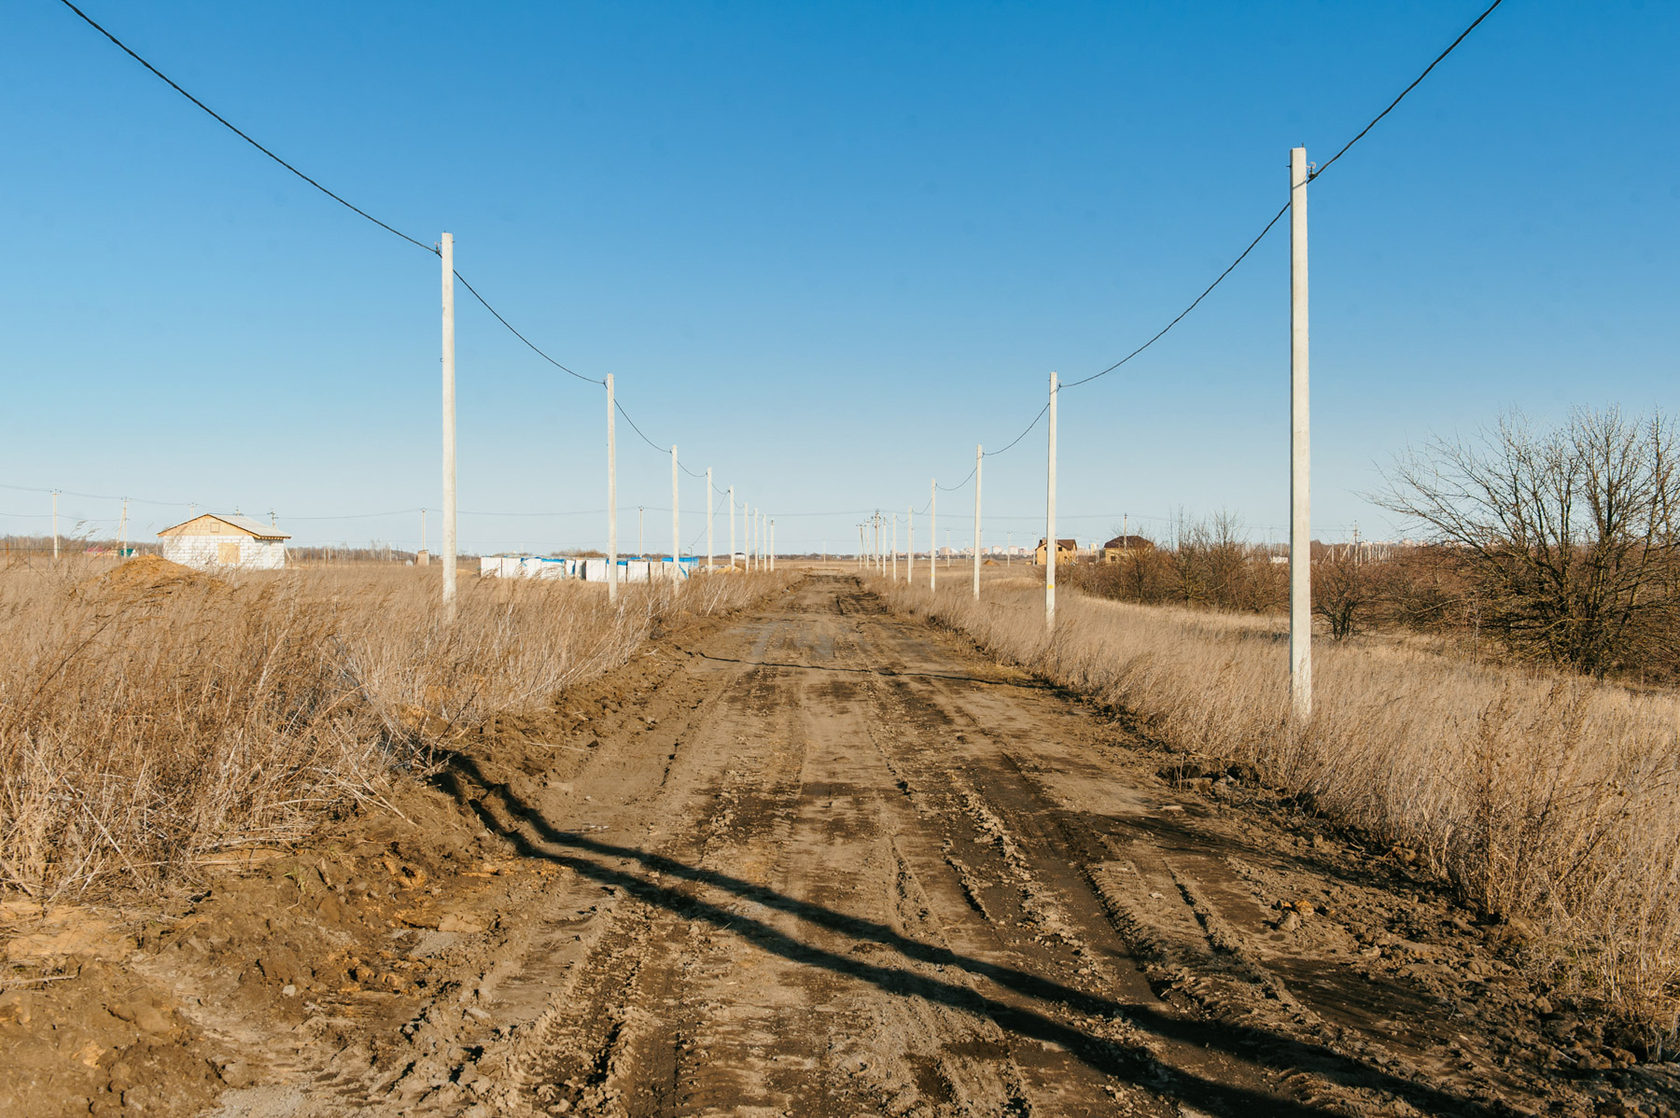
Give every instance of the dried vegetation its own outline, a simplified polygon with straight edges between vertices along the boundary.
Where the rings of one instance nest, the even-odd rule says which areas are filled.
[[[377,798],[393,770],[425,770],[439,749],[495,712],[541,706],[567,686],[617,666],[678,613],[716,614],[745,604],[777,585],[769,576],[708,578],[689,585],[631,586],[613,607],[598,586],[464,579],[457,623],[443,625],[436,607],[436,572],[367,564],[215,579],[148,556],[117,566],[81,561],[0,570],[0,820],[0,888],[42,900],[116,886],[153,886],[217,850],[292,840],[357,799]]]
[[[1309,729],[1292,728],[1288,716],[1286,634],[1277,619],[1125,604],[1064,593],[1053,639],[1045,631],[1041,591],[1000,578],[976,604],[965,586],[934,595],[896,583],[880,585],[895,606],[966,632],[987,650],[1130,715],[1145,735],[1172,748],[1244,762],[1324,813],[1368,836],[1386,856],[1429,869],[1453,882],[1468,901],[1502,923],[1560,986],[1572,986],[1674,1038],[1680,1000],[1680,702],[1671,694],[1642,694],[1572,674],[1471,662],[1428,650],[1417,639],[1374,639],[1320,647],[1315,656],[1315,717]]]

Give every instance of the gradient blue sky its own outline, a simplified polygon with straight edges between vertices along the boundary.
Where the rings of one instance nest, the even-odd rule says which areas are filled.
[[[304,171],[422,241],[455,234],[458,269],[537,343],[585,374],[616,373],[622,401],[648,435],[776,516],[781,550],[847,546],[861,509],[923,507],[930,477],[960,481],[979,442],[1001,447],[1039,411],[1049,370],[1077,380],[1135,348],[1206,286],[1286,198],[1289,146],[1326,160],[1463,28],[1483,3],[1175,3],[245,4],[88,0],[86,10],[153,63]],[[418,514],[361,515],[439,505],[437,259],[344,211],[245,146],[51,0],[17,0],[0,39],[0,103],[6,107],[5,405],[0,408],[0,484],[164,500],[130,509],[137,536],[206,508],[278,516],[300,542],[418,542]],[[1311,188],[1315,535],[1396,535],[1388,517],[1363,499],[1395,452],[1434,433],[1468,432],[1515,405],[1547,423],[1577,404],[1676,409],[1680,237],[1680,5],[1508,0],[1389,117]],[[1119,373],[1061,396],[1061,505],[1066,533],[1103,538],[1121,523],[1155,535],[1170,515],[1234,510],[1261,539],[1287,523],[1287,226],[1283,224],[1178,330]],[[600,545],[604,536],[603,394],[544,365],[459,293],[461,546],[474,551]],[[1044,489],[1043,429],[986,465],[987,543],[1037,539]],[[635,545],[635,505],[669,508],[669,464],[620,424],[621,542]],[[45,530],[45,495],[0,488],[0,533]],[[64,527],[112,531],[115,501],[63,496]],[[941,494],[941,530],[968,537],[972,494]],[[684,477],[684,536],[702,531],[703,491]],[[669,514],[649,514],[649,547],[668,547]]]

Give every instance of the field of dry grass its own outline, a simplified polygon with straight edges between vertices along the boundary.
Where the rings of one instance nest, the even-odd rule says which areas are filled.
[[[121,566],[81,560],[0,570],[0,809],[0,889],[42,900],[116,886],[149,886],[219,850],[291,840],[357,799],[376,798],[394,770],[425,770],[437,749],[496,712],[540,707],[566,686],[618,667],[659,627],[680,613],[713,614],[744,605],[780,584],[771,576],[716,577],[688,584],[628,587],[618,606],[609,606],[600,586],[464,579],[457,623],[446,627],[438,617],[436,571],[367,565],[211,578],[145,556]]]
[[[1455,883],[1469,902],[1505,920],[1561,984],[1575,984],[1673,1036],[1680,1013],[1680,699],[1668,694],[1643,695],[1576,677],[1473,663],[1401,642],[1320,643],[1315,650],[1315,717],[1309,729],[1290,726],[1286,632],[1275,619],[1122,604],[1063,593],[1053,639],[1044,630],[1042,591],[1021,580],[989,579],[983,604],[971,601],[967,579],[943,580],[939,594],[875,580],[895,607],[964,631],[991,653],[1131,714],[1147,736],[1177,749],[1248,763],[1275,785],[1308,795],[1315,808]]]

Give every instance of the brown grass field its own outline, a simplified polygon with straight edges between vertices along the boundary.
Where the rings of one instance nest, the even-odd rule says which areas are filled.
[[[113,888],[149,888],[215,851],[294,840],[353,801],[378,797],[394,770],[427,770],[435,751],[494,713],[544,705],[565,688],[619,666],[663,623],[680,613],[705,615],[734,608],[767,591],[769,576],[707,579],[681,589],[670,585],[627,587],[619,607],[609,606],[601,586],[463,577],[456,625],[438,619],[439,571],[367,564],[212,577],[147,556],[123,564],[81,559],[13,566],[0,576],[0,886],[41,902]]]

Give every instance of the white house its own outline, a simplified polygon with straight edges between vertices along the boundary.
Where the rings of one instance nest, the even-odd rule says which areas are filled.
[[[235,568],[257,570],[282,569],[285,565],[285,540],[291,537],[275,528],[240,515],[205,514],[167,528],[158,533],[162,558],[197,569]]]

